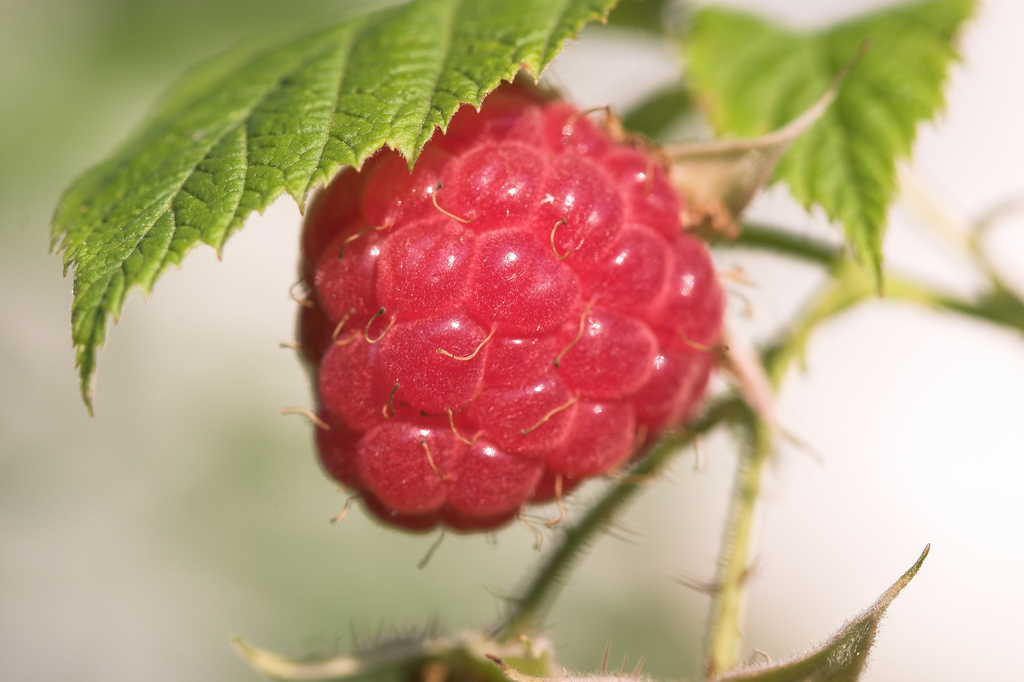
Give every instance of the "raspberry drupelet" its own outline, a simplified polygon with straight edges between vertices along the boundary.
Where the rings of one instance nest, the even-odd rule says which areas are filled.
[[[630,459],[644,437],[691,418],[706,388],[722,326],[723,294],[705,246],[680,226],[680,203],[657,157],[616,140],[579,110],[518,85],[504,85],[489,96],[479,112],[466,106],[426,145],[411,174],[405,158],[387,149],[372,157],[359,172],[347,168],[312,202],[303,230],[301,275],[311,297],[298,322],[301,349],[315,376],[319,417],[330,427],[317,429],[316,440],[322,466],[333,478],[360,496],[366,509],[388,524],[424,531],[440,523],[463,532],[493,528],[513,518],[526,503],[547,501],[587,478],[609,473]]]

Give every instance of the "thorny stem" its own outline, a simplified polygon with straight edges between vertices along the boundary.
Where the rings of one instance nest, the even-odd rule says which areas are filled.
[[[734,666],[738,661],[743,634],[746,587],[750,573],[751,542],[761,488],[763,466],[772,454],[774,433],[772,427],[744,405],[747,448],[739,457],[718,564],[718,569],[708,623],[705,679],[714,679]],[[785,339],[763,352],[765,370],[773,390],[777,390],[791,362],[799,356],[813,327],[872,293],[872,282],[865,277],[854,280],[852,288],[838,275],[836,280],[822,293],[792,326]]]
[[[707,658],[705,674],[708,679],[713,679],[733,666],[737,661],[741,643],[745,605],[745,587],[750,570],[749,556],[757,502],[761,489],[761,472],[771,453],[772,430],[762,421],[751,418],[748,449],[740,456],[723,544],[709,621]]]
[[[611,521],[643,484],[635,483],[657,476],[677,454],[698,435],[710,430],[723,421],[733,418],[743,409],[740,399],[732,398],[712,405],[701,419],[689,425],[686,430],[666,434],[628,474],[628,479],[611,486],[604,496],[593,505],[582,518],[566,531],[559,545],[551,552],[521,596],[511,602],[511,613],[494,631],[499,640],[507,641],[521,634],[531,634],[537,630],[564,577],[581,557],[584,550],[609,527]]]
[[[734,667],[738,661],[742,641],[746,587],[750,573],[751,542],[764,465],[772,455],[775,433],[772,427],[744,404],[747,448],[740,454],[723,538],[708,625],[705,673],[707,679],[714,679]],[[810,334],[821,323],[863,301],[871,299],[876,293],[874,281],[868,272],[855,264],[839,258],[837,250],[817,242],[802,240],[766,229],[753,230],[752,239],[775,250],[785,250],[803,258],[810,258],[827,265],[833,278],[793,323],[780,341],[762,352],[764,369],[773,391],[777,391],[787,371],[796,360],[800,360]],[[928,298],[923,290],[907,288],[902,281],[890,286],[895,297],[919,300]]]

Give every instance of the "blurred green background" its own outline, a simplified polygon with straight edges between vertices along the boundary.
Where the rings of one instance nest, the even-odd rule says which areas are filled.
[[[294,354],[277,346],[292,337],[295,306],[286,293],[294,280],[300,215],[292,204],[280,201],[228,243],[222,262],[202,248],[157,284],[151,302],[133,295],[101,354],[95,418],[89,418],[78,397],[69,327],[70,283],[48,250],[48,219],[63,186],[114,148],[182,69],[250,34],[337,15],[346,5],[328,0],[0,0],[0,680],[254,680],[227,646],[232,633],[277,651],[298,655],[339,649],[436,622],[452,633],[492,621],[538,559],[530,532],[514,524],[492,538],[448,536],[424,570],[415,568],[437,537],[401,535],[373,525],[357,509],[335,527],[326,522],[345,502],[316,467],[307,423],[278,415],[281,406],[310,404],[306,377]],[[824,456],[824,465],[787,446],[769,476],[751,602],[751,644],[779,657],[820,640],[882,592],[930,540],[934,549],[922,573],[895,605],[875,651],[871,680],[1007,678],[1024,605],[1021,477],[1019,387],[1024,381],[1024,341],[1002,331],[879,303],[828,325],[810,347],[807,375],[790,376],[778,407],[785,426]],[[615,536],[602,539],[571,579],[550,617],[552,638],[567,669],[595,670],[608,641],[613,661],[643,655],[658,679],[697,678],[707,598],[679,585],[677,577],[711,578],[735,454],[727,437],[702,442],[703,469],[695,473],[688,453],[630,509]],[[1024,188],[1024,101],[1010,74],[1024,59],[1017,31],[1024,20],[1017,0],[990,0],[965,38],[966,62],[951,80],[949,112],[921,133],[916,168],[958,215],[975,215]],[[568,48],[549,75],[585,106],[613,101],[623,110],[649,87],[678,77],[672,45],[596,30]],[[741,328],[761,339],[785,320],[820,278],[808,268],[729,253],[719,259],[723,270],[741,261],[759,287],[738,292],[753,300],[758,317]],[[961,292],[975,286],[962,261],[931,245],[904,210],[895,210],[887,262]],[[881,0],[731,2],[808,25],[879,6]],[[776,189],[753,206],[754,214],[813,234],[830,234],[819,216],[808,217]],[[990,250],[1020,286],[1024,230],[1016,217],[998,226]],[[598,482],[573,499],[576,506],[601,488]]]

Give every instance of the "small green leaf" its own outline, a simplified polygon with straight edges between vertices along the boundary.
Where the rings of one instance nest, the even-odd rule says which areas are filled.
[[[796,33],[749,15],[708,7],[696,13],[686,47],[692,85],[707,108],[711,122],[719,132],[751,137],[765,133],[789,122],[825,91],[837,73],[867,44],[867,52],[846,78],[832,107],[790,150],[777,167],[775,178],[786,182],[797,199],[806,207],[821,205],[830,218],[843,224],[847,240],[881,283],[883,241],[887,211],[897,189],[896,162],[911,153],[917,124],[934,116],[943,104],[942,90],[950,62],[957,58],[954,39],[975,8],[974,0],[933,0],[894,7],[814,33]]]
[[[109,318],[117,318],[128,293],[137,286],[149,294],[158,276],[200,242],[220,249],[253,211],[261,211],[284,191],[302,205],[311,189],[328,182],[343,165],[359,166],[384,145],[398,150],[412,162],[438,126],[444,128],[460,104],[478,105],[503,80],[511,80],[521,67],[536,77],[586,22],[604,17],[616,0],[415,0],[404,5],[354,17],[326,29],[273,47],[245,45],[190,72],[163,97],[156,111],[117,153],[79,178],[62,196],[52,221],[52,245],[63,253],[65,271],[75,268],[72,333],[83,398],[90,411],[97,350],[103,343]]]
[[[778,663],[763,665],[731,672],[717,678],[714,682],[856,682],[863,671],[881,620],[887,608],[918,572],[930,550],[930,544],[924,550],[913,566],[909,569],[870,607],[845,625],[824,644],[809,652]]]

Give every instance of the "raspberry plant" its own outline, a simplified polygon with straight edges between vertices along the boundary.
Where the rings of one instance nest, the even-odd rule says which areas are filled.
[[[376,650],[311,662],[286,660],[237,639],[237,649],[256,670],[275,679],[342,679],[390,676],[521,680],[557,676],[552,650],[543,638],[543,616],[566,572],[630,499],[701,434],[731,426],[744,442],[712,597],[704,677],[717,680],[852,680],[860,677],[882,613],[920,568],[928,549],[880,599],[819,647],[778,663],[742,664],[742,607],[751,564],[751,525],[764,468],[783,429],[771,409],[772,394],[818,324],[879,293],[1022,329],[1024,305],[992,269],[986,270],[988,288],[973,300],[957,299],[886,271],[882,257],[886,213],[897,193],[897,162],[909,155],[917,126],[938,112],[957,34],[974,9],[968,0],[934,0],[898,6],[812,33],[796,33],[752,16],[715,8],[698,9],[679,27],[667,3],[594,0],[508,2],[422,0],[355,14],[330,27],[272,47],[241,48],[192,73],[168,93],[147,123],[119,152],[81,177],[64,195],[54,215],[53,243],[75,274],[72,328],[83,399],[91,411],[97,351],[132,288],[149,292],[159,275],[200,242],[219,249],[247,218],[285,192],[310,210],[299,274],[308,294],[300,321],[300,351],[313,368],[321,412],[314,433],[327,472],[362,495],[368,510],[393,524],[421,530],[441,521],[465,532],[496,526],[518,516],[524,499],[558,499],[584,477],[614,473],[601,496],[554,527],[555,544],[500,622],[461,636],[427,636]],[[611,12],[611,20],[680,42],[689,60],[685,81],[657,93],[624,116],[578,112],[514,81],[521,70],[536,81],[567,39]],[[718,344],[722,296],[698,237],[715,249],[758,248],[814,263],[827,276],[821,292],[775,343],[753,352],[743,338],[725,333],[720,371],[731,383],[694,409]],[[769,181],[782,182],[807,209],[819,208],[841,227],[845,248],[744,221],[741,213],[755,192]],[[634,247],[644,269],[665,258],[663,281],[696,276],[699,315],[639,273],[615,259]],[[652,367],[661,356],[693,373],[691,394],[659,407]],[[527,295],[509,287],[522,273],[494,266],[512,245],[553,274]],[[694,98],[721,139],[681,145],[667,138]],[[533,381],[563,384],[558,399],[522,411],[505,394]],[[454,467],[487,468],[500,448],[521,456],[468,494],[451,481],[471,480]],[[519,172],[516,195],[492,194],[486,178]],[[565,420],[558,438],[529,438],[534,426]],[[588,349],[587,326],[615,329],[613,337]],[[492,110],[509,112],[509,129],[485,132]],[[600,195],[586,216],[566,197]],[[434,253],[466,264],[438,275]],[[455,374],[435,368],[449,360],[464,363]],[[413,488],[391,484],[413,471]],[[522,356],[512,346],[535,345]]]

